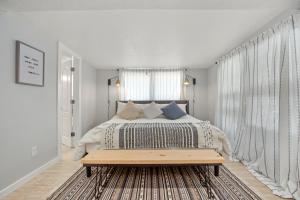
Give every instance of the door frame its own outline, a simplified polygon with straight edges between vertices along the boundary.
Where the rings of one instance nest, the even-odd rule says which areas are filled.
[[[62,43],[62,42],[58,41],[58,58],[57,63],[58,61],[57,70],[57,138],[58,136],[57,143],[57,149],[59,158],[63,157],[62,156],[62,148],[61,150],[62,142],[62,131],[63,133],[62,120],[63,120],[61,108],[62,104],[62,98],[61,94],[62,90],[61,75],[61,65],[62,51],[67,52],[75,56],[80,60],[79,62],[78,71],[79,75],[78,76],[78,80],[74,80],[79,82],[78,83],[78,99],[76,104],[75,102],[75,106],[78,111],[78,115],[76,117],[74,121],[76,121],[79,123],[75,131],[75,135],[73,139],[73,146],[75,146],[79,140],[80,139],[82,123],[81,125],[81,99],[82,77],[82,59],[79,55]]]

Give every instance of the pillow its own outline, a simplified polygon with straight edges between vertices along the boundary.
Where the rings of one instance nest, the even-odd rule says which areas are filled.
[[[186,114],[175,102],[171,102],[170,104],[163,108],[160,109],[162,110],[164,115],[169,119],[173,119],[171,120],[177,119],[181,117],[186,115]]]
[[[186,113],[187,113],[186,110],[186,104],[177,104],[182,110],[183,111]],[[159,106],[160,109],[167,106],[168,105],[170,104],[156,104],[158,108]]]
[[[162,113],[163,115],[163,113],[160,108],[157,107],[156,103],[152,102],[151,104],[144,108],[144,116],[149,119],[153,119],[161,115]]]
[[[122,111],[121,111],[117,114],[120,118],[129,120],[133,120],[139,118],[143,116],[143,111],[142,109],[137,107],[133,102],[128,102]]]
[[[124,111],[124,109],[127,104],[127,103],[120,102],[118,101],[117,109],[117,113],[120,113],[123,109]]]
[[[186,109],[186,105],[188,104],[177,104],[180,108],[183,112],[184,110],[184,113],[187,113]]]
[[[117,110],[117,114],[121,112],[125,107],[127,104],[128,103],[124,103],[119,101],[116,103],[118,103]],[[134,104],[135,106],[141,109],[143,109],[149,105],[151,104]]]

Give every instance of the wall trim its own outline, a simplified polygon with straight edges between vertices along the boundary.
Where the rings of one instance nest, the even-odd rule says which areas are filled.
[[[60,160],[59,156],[58,156],[53,159],[49,161],[43,165],[36,169],[32,171],[15,182],[5,188],[4,189],[0,191],[0,198],[4,197],[5,196],[19,188],[23,185],[48,168],[55,164]]]

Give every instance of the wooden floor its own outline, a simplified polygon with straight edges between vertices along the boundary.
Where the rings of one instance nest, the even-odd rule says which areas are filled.
[[[59,162],[53,166],[43,172],[17,190],[11,193],[7,196],[1,199],[6,200],[41,200],[45,199],[57,188],[63,183],[77,170],[81,167],[80,161],[72,161],[73,152],[74,151],[63,147],[63,159]],[[237,162],[233,162],[226,160],[224,165],[229,169],[236,175],[247,185],[254,191],[263,199],[268,200],[278,200],[283,199],[276,196],[274,196],[270,190],[256,179],[242,164]]]

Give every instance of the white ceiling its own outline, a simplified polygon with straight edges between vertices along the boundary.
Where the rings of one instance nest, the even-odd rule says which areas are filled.
[[[28,17],[31,22],[42,27],[48,32],[55,35],[58,39],[78,53],[93,66],[100,68],[139,67],[185,67],[206,68],[212,65],[217,58],[244,41],[254,34],[275,17],[288,9],[293,8],[297,1],[289,0],[227,0],[225,4],[223,0],[187,0],[183,1],[159,0],[109,0],[105,1],[83,0],[0,0],[0,8],[15,11],[22,11],[21,15]],[[173,9],[175,8],[193,8],[191,9]],[[105,10],[107,9],[122,9],[120,10]],[[47,12],[40,12],[47,9]],[[165,10],[155,9],[160,8]]]
[[[71,10],[100,10],[123,9],[256,9],[277,8],[281,8],[294,7],[298,6],[296,0],[0,0],[0,4],[3,9],[18,11],[28,11]]]

